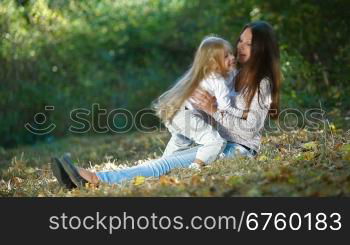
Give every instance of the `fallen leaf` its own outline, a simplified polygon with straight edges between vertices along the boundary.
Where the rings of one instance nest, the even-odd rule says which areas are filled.
[[[331,131],[335,132],[336,130],[336,125],[335,127],[334,123],[330,123],[329,126],[329,127],[331,130]]]
[[[260,161],[264,161],[268,160],[268,157],[265,155],[260,155],[257,160]]]
[[[89,183],[85,183],[85,188],[93,190],[97,188],[98,186],[98,185],[91,183],[87,182]]]
[[[160,184],[165,185],[170,185],[177,184],[180,182],[175,178],[174,178],[167,176],[161,176],[159,180]]]
[[[302,148],[308,150],[317,150],[318,145],[315,141],[311,141],[311,142],[306,143],[302,145]]]
[[[193,185],[197,185],[201,183],[202,181],[203,183],[203,179],[199,176],[197,175],[193,175],[195,176],[192,176],[191,180],[191,184]]]
[[[282,160],[281,156],[279,155],[275,155],[277,156],[273,159],[278,161]]]
[[[11,184],[17,187],[23,182],[23,179],[20,178],[15,176],[15,178],[14,176],[11,180]]]
[[[33,174],[35,171],[35,169],[30,167],[28,168],[26,168],[25,171],[27,174]]]
[[[277,149],[283,154],[287,154],[288,153],[288,149],[285,148],[281,146],[278,146]]]
[[[339,150],[340,150],[343,145],[342,143],[339,143],[334,146],[334,150],[338,151]]]
[[[133,183],[135,186],[142,185],[145,181],[145,177],[141,176],[136,176],[133,181]]]
[[[315,157],[315,153],[313,152],[305,152],[303,155],[304,160],[309,160],[309,161],[314,159]]]

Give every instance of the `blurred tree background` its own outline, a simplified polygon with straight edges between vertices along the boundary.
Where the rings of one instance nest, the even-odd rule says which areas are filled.
[[[92,104],[99,103],[100,107],[109,111],[116,108],[125,108],[133,112],[149,106],[154,99],[171,84],[189,67],[195,50],[201,39],[206,35],[214,33],[234,42],[245,24],[254,20],[264,20],[270,22],[278,34],[284,78],[282,100],[282,107],[304,108],[321,107],[327,111],[327,115],[335,117],[335,122],[344,125],[349,124],[350,114],[350,92],[349,79],[350,75],[349,8],[349,0],[221,0],[217,1],[205,0],[90,0],[84,1],[62,0],[0,0],[0,145],[4,147],[12,147],[20,144],[33,143],[40,139],[50,139],[70,134],[69,127],[73,124],[69,117],[71,109],[82,108],[91,109]],[[52,134],[44,136],[35,135],[25,130],[24,123],[33,122],[33,116],[39,112],[44,112],[48,123],[54,122],[57,126]],[[45,111],[45,105],[55,106],[55,111]],[[148,124],[156,122],[155,117],[147,117]],[[97,120],[91,116],[88,120]]]

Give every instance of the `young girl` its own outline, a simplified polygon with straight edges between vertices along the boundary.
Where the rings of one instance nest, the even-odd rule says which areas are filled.
[[[234,58],[232,54],[232,47],[229,42],[221,38],[214,36],[207,36],[201,43],[196,52],[192,66],[178,81],[172,88],[160,96],[154,106],[157,114],[164,123],[173,136],[167,147],[163,156],[171,154],[176,151],[181,150],[181,146],[186,143],[191,144],[194,142],[201,145],[197,153],[196,158],[190,166],[197,169],[201,166],[213,162],[223,150],[226,146],[226,142],[212,126],[203,119],[201,114],[194,107],[190,98],[193,92],[199,87],[207,91],[213,96],[217,97],[217,105],[220,110],[226,110],[231,107],[230,90],[227,84],[231,82],[235,74],[234,63]],[[242,116],[242,110],[236,110],[237,116]]]

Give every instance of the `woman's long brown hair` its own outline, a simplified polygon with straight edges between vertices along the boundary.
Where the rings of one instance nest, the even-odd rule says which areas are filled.
[[[245,29],[250,28],[252,32],[252,46],[250,58],[244,65],[238,64],[240,71],[237,76],[235,86],[236,91],[243,91],[248,110],[255,94],[258,90],[258,101],[260,101],[260,82],[266,77],[270,82],[271,88],[272,102],[269,109],[270,118],[276,119],[279,114],[279,102],[281,81],[280,58],[279,49],[273,28],[267,22],[261,21],[257,21],[246,25],[243,29],[241,35]],[[235,57],[237,57],[237,46],[239,38],[236,43]]]

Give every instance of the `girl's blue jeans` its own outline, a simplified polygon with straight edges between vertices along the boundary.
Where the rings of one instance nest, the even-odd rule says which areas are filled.
[[[164,156],[158,159],[148,161],[142,164],[127,168],[114,171],[107,171],[97,172],[96,174],[100,181],[111,184],[117,184],[122,182],[128,180],[132,179],[137,176],[152,177],[158,177],[163,175],[176,168],[188,168],[190,164],[194,161],[197,153],[197,151],[200,146],[198,146],[185,150],[174,152],[173,154]],[[253,153],[248,150],[239,144],[233,143],[228,142],[223,152],[220,156],[220,159],[232,159],[239,155],[241,156],[254,157]]]

